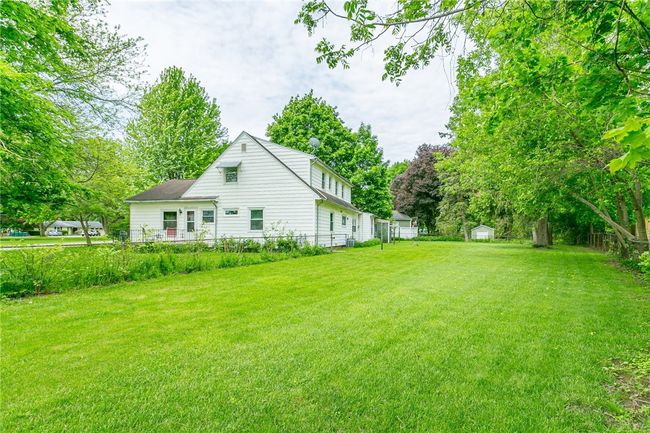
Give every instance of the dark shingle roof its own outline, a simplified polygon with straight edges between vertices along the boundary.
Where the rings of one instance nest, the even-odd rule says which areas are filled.
[[[391,218],[392,220],[401,221],[405,221],[412,220],[412,218],[411,217],[396,210],[394,210],[393,209]]]
[[[127,199],[127,201],[144,201],[167,200],[173,200],[180,199],[183,194],[192,186],[195,181],[194,179],[174,179],[165,182],[155,187],[133,196]]]
[[[340,198],[319,189],[317,189],[318,192],[324,196],[326,200],[333,203],[345,208],[352,210],[356,212],[361,212],[357,208],[350,203]]]

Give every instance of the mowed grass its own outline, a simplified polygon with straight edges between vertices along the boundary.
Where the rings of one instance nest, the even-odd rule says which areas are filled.
[[[626,427],[610,420],[623,412],[618,398],[605,388],[613,379],[606,369],[614,358],[626,360],[647,349],[650,342],[650,291],[630,275],[608,265],[606,256],[580,248],[559,247],[540,251],[521,245],[405,242],[380,248],[352,249],[330,255],[172,277],[9,302],[2,306],[2,430],[9,432],[564,432],[626,431]]]

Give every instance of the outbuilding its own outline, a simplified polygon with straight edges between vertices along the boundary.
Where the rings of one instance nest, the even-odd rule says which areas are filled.
[[[480,225],[471,229],[471,239],[476,240],[483,240],[494,239],[494,228],[484,225]]]

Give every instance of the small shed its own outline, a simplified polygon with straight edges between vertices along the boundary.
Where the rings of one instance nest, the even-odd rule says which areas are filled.
[[[483,240],[494,239],[494,228],[484,225],[480,225],[471,229],[471,239],[479,240]]]

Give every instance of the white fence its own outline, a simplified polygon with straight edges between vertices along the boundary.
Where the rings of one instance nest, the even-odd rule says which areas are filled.
[[[393,233],[395,238],[406,239],[411,239],[417,236],[418,236],[418,228],[416,227],[402,227],[396,226]]]

